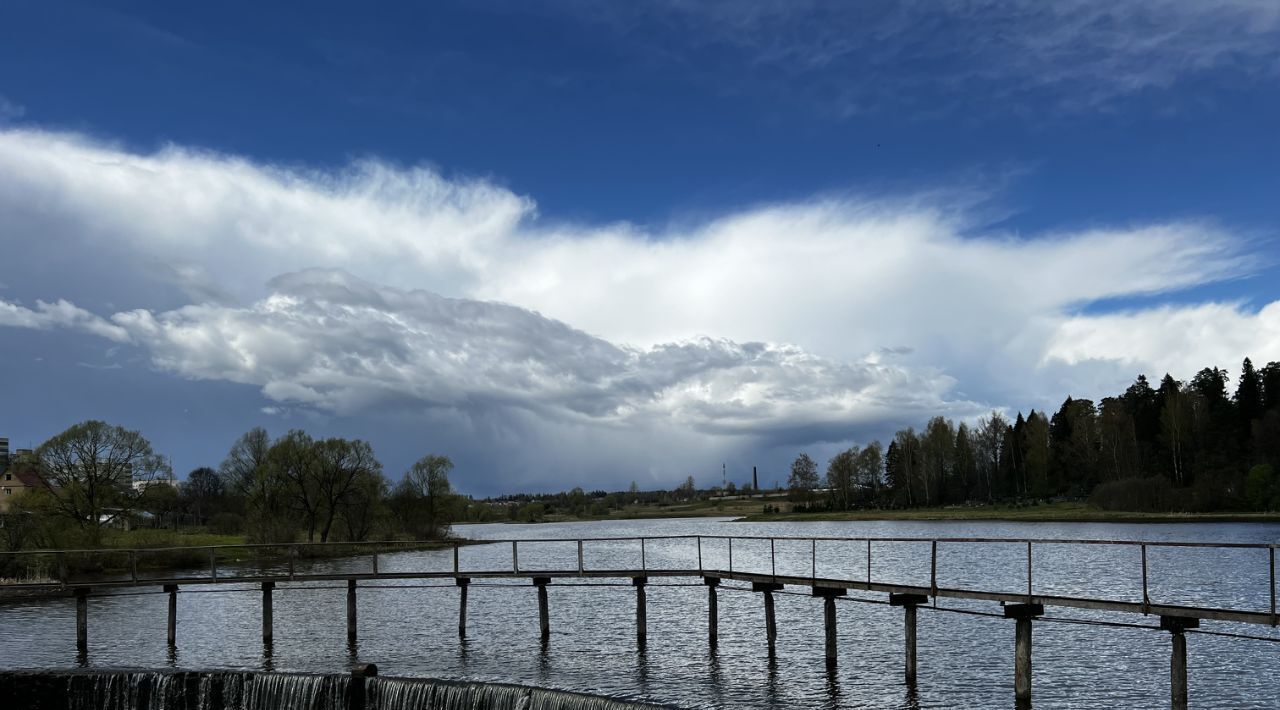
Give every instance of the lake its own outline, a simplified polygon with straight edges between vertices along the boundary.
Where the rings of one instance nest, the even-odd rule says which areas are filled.
[[[634,638],[635,593],[626,580],[604,587],[601,580],[556,580],[549,588],[552,637],[544,646],[539,637],[536,592],[528,583],[474,581],[469,592],[467,640],[456,638],[458,591],[449,580],[361,583],[359,644],[350,649],[345,638],[345,584],[280,585],[275,596],[275,642],[267,655],[260,639],[259,590],[190,585],[179,594],[178,649],[172,654],[165,641],[166,595],[128,591],[90,599],[88,664],[97,667],[168,667],[342,672],[354,658],[378,664],[382,674],[521,683],[692,707],[879,708],[1012,708],[1014,622],[960,611],[1000,612],[998,604],[943,599],[938,610],[921,607],[919,615],[919,680],[914,691],[903,684],[902,610],[882,604],[883,596],[854,592],[837,603],[840,661],[830,673],[823,659],[822,602],[798,587],[777,595],[778,647],[773,659],[766,652],[761,594],[721,587],[719,648],[711,653],[706,638],[706,589],[697,579],[652,577],[648,586],[648,645],[640,652]],[[457,526],[457,534],[474,539],[696,535],[1075,538],[1270,543],[1280,540],[1280,524],[1226,523],[1144,524],[885,521],[881,522],[737,523],[716,519]],[[1037,708],[1169,707],[1169,633],[1142,628],[1112,628],[1051,620],[1113,620],[1156,626],[1158,618],[1053,608],[1034,627],[1034,695]],[[1148,556],[1152,601],[1265,610],[1269,602],[1267,556],[1259,550],[1152,548]],[[1191,704],[1196,707],[1276,708],[1280,697],[1280,644],[1264,641],[1188,633]],[[1035,593],[1141,600],[1141,569],[1137,548],[1044,545],[1035,548]],[[76,665],[74,602],[67,597],[0,604],[0,665],[10,668],[64,668]],[[1025,546],[946,544],[939,549],[938,585],[1007,592],[1026,589]],[[873,566],[875,581],[929,584],[928,543],[876,543]],[[817,575],[862,578],[867,570],[862,543],[822,542],[818,546]],[[521,544],[521,569],[566,568],[577,564],[573,543]],[[652,540],[645,547],[645,564],[654,569],[696,566],[696,542]],[[637,542],[588,544],[584,557],[587,568],[610,569],[640,566]],[[451,550],[381,555],[380,570],[452,570]],[[463,569],[505,569],[511,566],[510,544],[464,546],[461,555]],[[777,542],[778,574],[809,575],[812,563],[810,543]],[[768,543],[734,543],[734,569],[769,569]],[[1271,627],[1205,622],[1202,629],[1280,638]],[[706,540],[702,554],[707,567],[728,565],[724,541]],[[371,559],[315,562],[315,570],[368,570]]]

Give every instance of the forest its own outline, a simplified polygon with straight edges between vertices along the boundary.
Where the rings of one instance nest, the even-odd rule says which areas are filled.
[[[801,509],[838,510],[872,507],[896,508],[1070,499],[1085,500],[1104,510],[1194,512],[1280,509],[1280,487],[1275,472],[1280,466],[1280,363],[1272,362],[1257,370],[1247,357],[1233,391],[1227,372],[1216,367],[1202,369],[1185,383],[1166,374],[1155,386],[1142,374],[1123,392],[1097,401],[1067,397],[1055,413],[1034,410],[1011,421],[995,412],[971,425],[933,416],[920,431],[910,427],[897,432],[886,446],[877,441],[844,450],[829,460],[824,481],[815,462],[803,452],[792,464],[788,484]]]

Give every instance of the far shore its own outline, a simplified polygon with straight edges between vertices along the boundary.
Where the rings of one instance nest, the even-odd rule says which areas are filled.
[[[1222,512],[1188,513],[1119,511],[1104,510],[1081,503],[1053,503],[1018,507],[998,505],[887,510],[861,510],[803,513],[788,512],[751,514],[740,519],[747,522],[816,521],[885,521],[902,520],[925,521],[992,521],[1062,523],[1067,522],[1150,523],[1194,523],[1237,522],[1280,523],[1280,512]]]
[[[1131,523],[1200,523],[1231,522],[1280,523],[1280,512],[1213,512],[1191,513],[1118,511],[1100,509],[1081,502],[1066,502],[1016,506],[1004,504],[901,509],[864,509],[844,511],[790,512],[791,504],[783,500],[758,499],[702,500],[662,506],[631,506],[604,516],[577,516],[554,514],[536,522],[558,522],[719,517],[733,518],[735,522],[878,521],[991,521],[1059,523],[1082,522]],[[779,512],[763,512],[765,505],[782,508]]]

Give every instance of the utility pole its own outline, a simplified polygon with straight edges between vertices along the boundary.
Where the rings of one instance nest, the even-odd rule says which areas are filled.
[[[722,495],[724,495],[727,488],[727,469],[726,464],[722,462]]]

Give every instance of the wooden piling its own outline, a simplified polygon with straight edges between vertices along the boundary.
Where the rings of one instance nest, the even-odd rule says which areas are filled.
[[[176,646],[177,599],[178,585],[164,585],[163,590],[168,593],[167,639],[167,643],[170,648]]]
[[[890,593],[890,606],[900,606],[904,608],[904,629],[905,681],[910,686],[915,686],[917,678],[917,607],[928,602],[928,597],[924,595]]]
[[[770,656],[774,655],[776,648],[776,625],[774,605],[774,600],[772,591],[766,591],[763,593],[764,599],[764,605],[768,650]]]
[[[1186,661],[1186,645],[1185,630],[1199,628],[1199,620],[1194,618],[1161,616],[1161,628],[1170,631],[1172,644],[1171,653],[1171,710],[1188,710],[1188,683]]]
[[[769,655],[773,657],[776,647],[776,624],[774,606],[773,592],[783,589],[783,584],[769,582],[754,582],[752,586],[754,592],[763,592],[767,641],[768,645]]]
[[[87,634],[87,616],[88,612],[87,603],[89,588],[75,588],[76,610],[76,624],[77,648],[80,654],[86,654],[88,649]]]
[[[906,605],[904,609],[904,638],[905,660],[905,682],[910,686],[916,685],[917,681],[917,605]]]
[[[273,620],[272,597],[272,591],[274,587],[274,582],[261,582],[262,596],[262,635],[264,644],[270,644],[273,640]]]
[[[468,591],[470,578],[455,578],[456,584],[460,590],[458,628],[459,639],[464,639],[466,635],[467,605]]]
[[[347,585],[346,605],[347,637],[348,643],[354,643],[357,639],[357,599],[356,592],[357,580],[348,578]]]
[[[824,599],[825,645],[825,658],[828,665],[834,665],[837,660],[837,638],[835,598],[827,595]]]
[[[1186,662],[1186,641],[1185,634],[1181,631],[1177,631],[1171,634],[1172,640],[1171,671],[1171,710],[1188,710],[1188,686]]]
[[[1032,620],[1037,617],[1043,615],[1043,604],[1007,604],[1004,609],[1005,617],[1015,619],[1015,701],[1020,705],[1030,706],[1032,685]]]
[[[1031,671],[1032,628],[1031,617],[1021,617],[1016,620],[1015,644],[1016,648],[1015,665],[1015,700],[1029,702],[1031,695]]]
[[[640,576],[631,578],[636,590],[636,623],[637,643],[639,647],[644,648],[647,642],[647,625],[646,592],[647,577]]]
[[[708,589],[708,638],[710,648],[715,649],[718,645],[718,604],[717,589],[720,583],[720,578],[716,577],[704,577],[704,582]]]
[[[531,580],[537,589],[540,626],[540,638],[545,641],[550,638],[549,613],[549,607],[547,587],[551,580],[549,577],[535,577]]]
[[[837,622],[835,602],[835,597],[847,595],[847,589],[841,588],[814,586],[812,592],[813,597],[822,597],[824,602],[825,650],[826,663],[830,666],[836,664],[838,652],[837,633]]]

